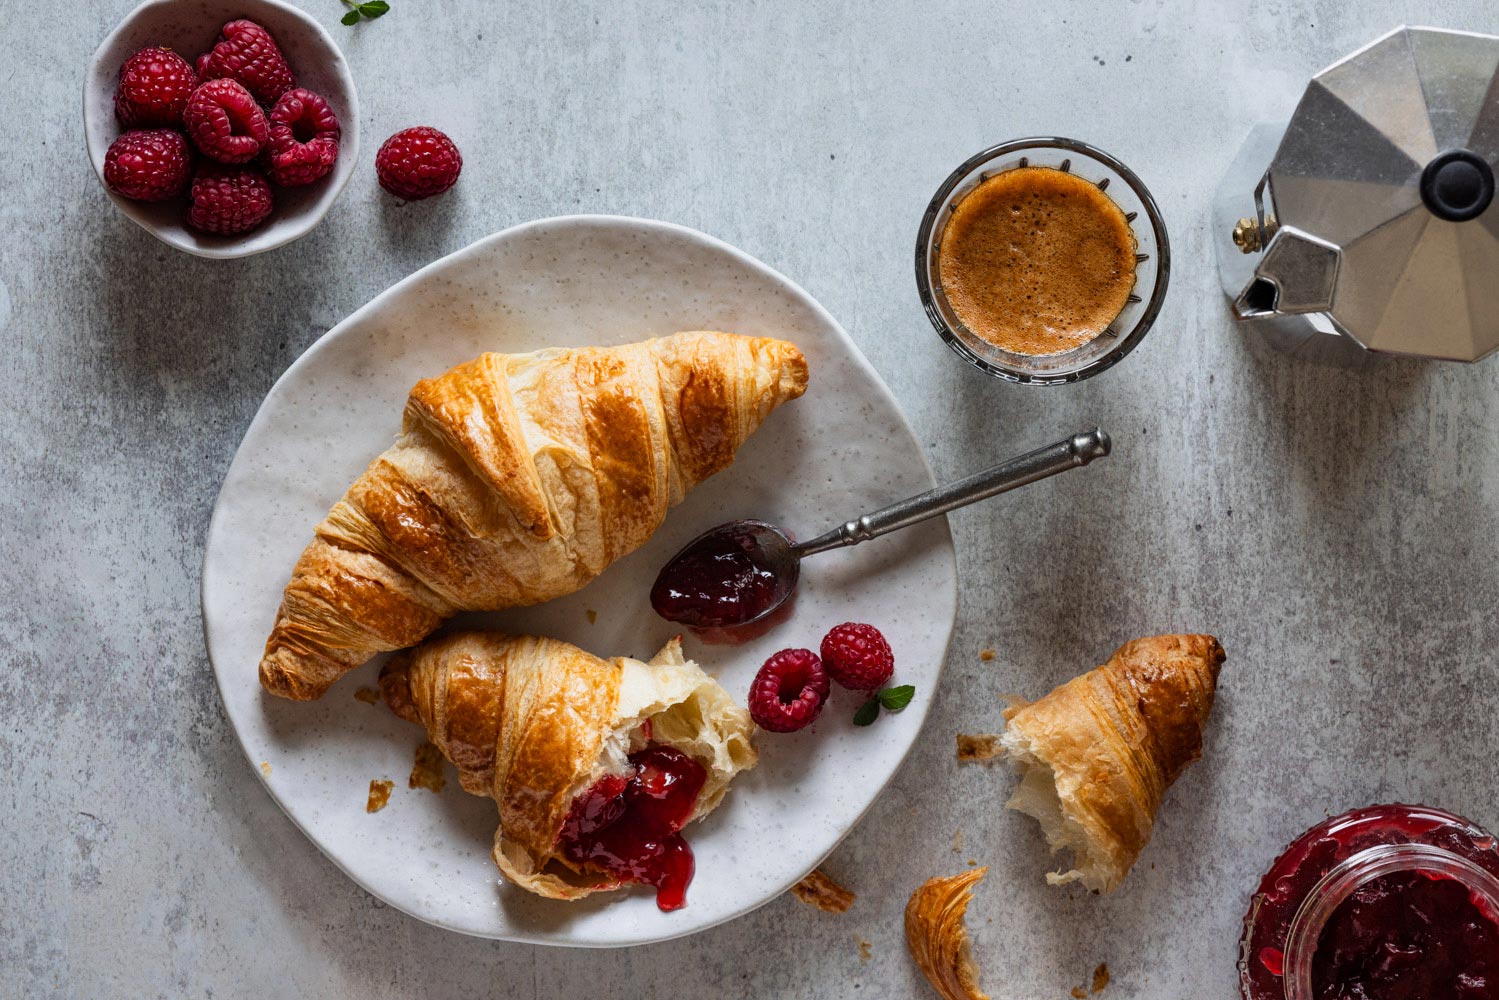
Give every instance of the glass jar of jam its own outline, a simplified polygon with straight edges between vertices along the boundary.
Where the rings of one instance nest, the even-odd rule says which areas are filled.
[[[1499,846],[1493,836],[1463,818],[1432,808],[1396,804],[1358,809],[1318,824],[1289,846],[1263,877],[1245,917],[1239,964],[1241,993],[1245,1000],[1437,1000],[1499,1000]]]

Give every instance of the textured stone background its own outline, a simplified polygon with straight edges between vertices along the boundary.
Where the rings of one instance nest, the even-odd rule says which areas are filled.
[[[130,0],[58,5],[0,1],[0,331],[8,356],[0,397],[0,995],[74,997],[906,997],[927,995],[901,945],[900,910],[914,885],[976,859],[992,867],[970,914],[988,989],[999,1000],[1063,997],[1107,960],[1113,998],[1231,997],[1238,923],[1253,882],[1282,844],[1325,814],[1376,800],[1427,800],[1499,829],[1492,749],[1499,741],[1495,694],[1498,366],[1385,365],[1357,373],[1304,368],[1255,348],[1231,327],[1216,286],[1207,220],[1213,186],[1251,122],[1287,115],[1307,75],[1401,21],[1494,30],[1491,6],[1481,3],[1138,0],[1041,4],[394,2],[385,21],[342,29],[335,0],[303,0],[340,38],[361,85],[368,162],[385,134],[417,122],[449,130],[467,157],[462,184],[443,200],[401,207],[381,194],[367,161],[320,230],[291,247],[237,263],[199,261],[164,248],[110,207],[83,154],[78,105],[84,63]],[[262,790],[226,724],[202,645],[197,591],[202,540],[223,470],[265,391],[292,359],[348,312],[420,265],[517,221],[580,210],[635,214],[686,223],[736,244],[802,283],[842,321],[907,407],[940,475],[953,476],[1096,421],[1114,433],[1115,457],[1094,469],[953,516],[963,582],[960,618],[928,734],[871,814],[826,863],[860,898],[846,916],[825,915],[788,898],[695,938],[624,952],[569,951],[468,940],[407,918],[355,888],[296,831]],[[1083,386],[1037,391],[997,384],[960,364],[933,336],[917,304],[909,260],[921,209],[948,169],[993,140],[1045,132],[1077,135],[1118,153],[1155,189],[1177,251],[1171,295],[1156,330],[1121,367]],[[1029,820],[1000,811],[1010,781],[1002,769],[955,765],[952,733],[995,729],[1002,692],[1035,694],[1099,661],[1123,638],[1177,628],[1214,630],[1230,652],[1206,758],[1171,792],[1149,851],[1123,888],[1109,899],[1046,888],[1044,846]]]

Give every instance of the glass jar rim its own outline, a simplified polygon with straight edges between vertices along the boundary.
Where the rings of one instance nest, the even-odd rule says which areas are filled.
[[[1312,964],[1323,930],[1334,912],[1360,888],[1377,878],[1399,872],[1434,872],[1451,878],[1484,896],[1499,913],[1499,879],[1466,857],[1444,848],[1419,843],[1378,844],[1354,853],[1328,870],[1309,891],[1297,909],[1287,932],[1283,982],[1286,1000],[1313,1000]]]
[[[948,347],[973,366],[1004,381],[1028,385],[1057,385],[1081,381],[1108,369],[1130,354],[1153,326],[1162,307],[1169,282],[1171,258],[1167,231],[1161,212],[1147,186],[1128,166],[1104,150],[1083,141],[1059,136],[1034,136],[1009,140],[991,146],[967,158],[947,176],[929,202],[918,231],[915,266],[919,298],[932,325]],[[1120,176],[1142,204],[1151,227],[1157,254],[1155,281],[1139,319],[1113,350],[1063,376],[1038,376],[995,363],[979,356],[951,329],[934,302],[936,292],[927,274],[927,260],[938,215],[947,199],[972,172],[991,159],[1029,149],[1054,149],[1090,157]]]

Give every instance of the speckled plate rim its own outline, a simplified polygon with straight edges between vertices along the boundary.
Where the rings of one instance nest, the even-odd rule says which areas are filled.
[[[213,653],[214,633],[209,610],[210,565],[223,524],[224,494],[243,451],[279,396],[308,362],[336,341],[342,332],[374,314],[406,289],[441,273],[449,265],[483,253],[501,241],[522,237],[542,228],[582,225],[635,228],[640,231],[663,233],[694,241],[777,284],[827,326],[872,387],[909,441],[929,485],[936,485],[931,465],[906,415],[887,385],[833,316],[804,289],[774,269],[732,245],[694,229],[665,221],[605,214],[577,214],[533,220],[496,232],[425,266],[381,292],[318,339],[278,377],[247,428],[216,499],[205,538],[204,561],[200,576],[200,604],[206,645],[228,719],[252,769],[272,799],[309,841],[349,878],[373,896],[425,923],[468,936],[558,947],[614,948],[664,942],[704,931],[750,913],[785,893],[833,852],[866,815],[904,763],[921,734],[944,671],[958,607],[956,554],[945,515],[927,523],[940,531],[947,587],[940,596],[950,611],[939,621],[942,637],[928,692],[920,692],[903,714],[911,721],[910,736],[889,763],[882,778],[868,789],[865,803],[812,864],[803,866],[748,903],[710,920],[664,933],[612,940],[587,940],[543,934],[487,933],[447,921],[441,915],[421,911],[391,898],[355,872],[284,802],[267,774],[256,763],[256,755],[243,733],[247,722],[233,706],[226,687],[244,681],[230,677]]]

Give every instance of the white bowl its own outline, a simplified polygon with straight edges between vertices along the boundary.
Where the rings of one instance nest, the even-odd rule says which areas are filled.
[[[146,0],[123,20],[97,48],[85,77],[83,99],[84,134],[89,156],[102,185],[105,156],[112,142],[125,130],[115,117],[113,99],[121,66],[135,51],[148,46],[167,46],[191,62],[212,47],[224,23],[244,17],[263,25],[273,36],[296,76],[297,84],[327,98],[342,127],[339,157],[329,175],[307,186],[275,189],[275,209],[259,228],[237,236],[216,236],[195,231],[185,226],[186,198],[160,203],[135,202],[105,190],[124,214],[168,245],[202,257],[236,259],[280,247],[308,233],[320,222],[351,177],[359,152],[359,110],[354,81],[342,53],[324,28],[307,14],[279,0]]]

